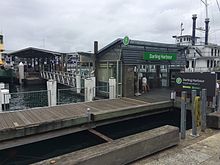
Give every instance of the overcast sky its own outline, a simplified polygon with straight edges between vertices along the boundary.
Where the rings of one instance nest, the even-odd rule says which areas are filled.
[[[126,34],[131,39],[168,43],[174,43],[173,35],[179,35],[181,21],[184,25],[184,30],[183,34],[191,34],[192,14],[198,14],[197,25],[204,27],[205,12],[205,8],[200,0],[79,0],[0,0],[0,31],[4,34],[5,40],[5,48],[8,50],[16,50],[28,47],[30,46],[65,52],[76,51],[93,51],[93,41],[97,40],[100,48],[108,44],[118,38],[123,38]],[[208,0],[209,4],[210,30],[210,41],[220,44],[220,14],[215,0]],[[203,37],[205,33],[197,32],[197,35]]]

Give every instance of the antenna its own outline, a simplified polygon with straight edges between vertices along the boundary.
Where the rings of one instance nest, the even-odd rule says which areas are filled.
[[[220,13],[220,6],[218,0],[216,0],[216,2]]]
[[[205,5],[206,11],[206,18],[208,18],[208,4],[207,0],[203,1],[205,0],[201,0],[201,2]]]

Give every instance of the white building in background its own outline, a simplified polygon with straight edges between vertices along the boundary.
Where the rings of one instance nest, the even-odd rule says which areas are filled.
[[[220,45],[208,43],[208,45],[205,45],[204,42],[199,42],[199,39],[201,38],[196,37],[195,41],[195,45],[192,45],[192,36],[190,35],[183,35],[181,36],[174,36],[174,37],[176,40],[176,44],[181,45],[188,46],[186,60],[187,58],[187,63],[185,69],[186,72],[205,72],[216,71],[220,71]]]
[[[196,27],[196,23],[197,15],[193,13],[192,18],[193,21],[192,26],[192,35],[182,35],[183,29],[184,31],[183,24],[182,22],[181,25],[181,31],[180,36],[174,36],[172,37],[176,39],[176,44],[179,45],[186,46],[186,51],[187,51],[186,55],[186,59],[187,63],[185,67],[185,71],[188,72],[205,72],[216,71],[220,71],[220,46],[216,44],[213,44],[208,42],[209,30],[210,29],[209,24],[209,18],[206,17],[205,22],[204,20],[205,25],[205,29]],[[204,42],[200,42],[200,38],[196,36],[196,30],[201,30],[205,32],[205,40]]]

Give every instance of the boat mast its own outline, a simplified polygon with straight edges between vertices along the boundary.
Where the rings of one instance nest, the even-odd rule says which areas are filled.
[[[205,5],[206,11],[206,18],[208,18],[208,4],[207,0],[203,1],[205,0],[201,0],[201,2]]]

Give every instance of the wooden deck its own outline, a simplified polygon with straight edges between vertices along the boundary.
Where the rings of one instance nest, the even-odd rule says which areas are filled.
[[[173,106],[172,102],[170,100],[154,102],[147,102],[146,98],[145,101],[139,99],[142,97],[138,97],[138,99],[130,98],[125,98],[100,100],[89,102],[78,103],[49,107],[37,108],[19,111],[10,112],[6,112],[0,113],[0,149],[7,148],[10,146],[15,146],[28,143],[47,139],[83,130],[87,129],[101,125],[108,124],[113,122],[125,120],[141,116],[159,113],[166,111]],[[94,118],[92,122],[88,122],[87,108],[90,108],[90,112],[92,113]],[[22,138],[28,138],[37,135],[42,137],[32,137],[32,139],[20,141],[18,141]],[[8,141],[14,141],[13,144]]]
[[[81,103],[64,105],[51,107],[37,108],[26,110],[20,111],[8,112],[0,113],[0,131],[2,130],[19,128],[29,126],[38,125],[42,123],[46,123],[55,121],[60,120],[66,120],[71,118],[72,119],[83,116],[86,116],[87,108],[90,108],[91,112],[94,114],[101,112],[120,109],[123,108],[127,108],[140,105],[147,104],[147,102],[126,98],[121,98],[123,99],[104,100],[100,100],[92,102]]]

